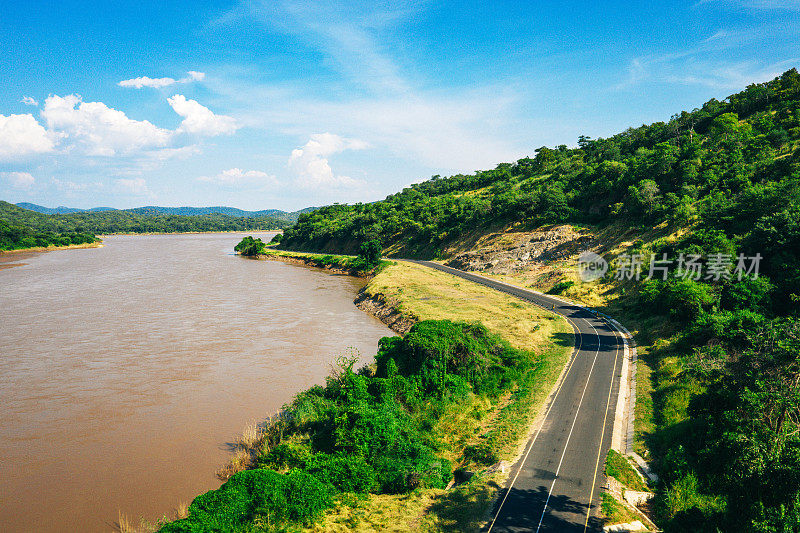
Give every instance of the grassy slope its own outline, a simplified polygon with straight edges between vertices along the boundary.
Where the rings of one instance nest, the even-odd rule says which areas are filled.
[[[504,396],[495,401],[473,396],[464,404],[456,405],[445,411],[432,431],[448,445],[444,454],[458,466],[476,469],[481,467],[463,459],[464,446],[489,443],[498,459],[513,460],[539,410],[569,357],[573,343],[572,330],[563,318],[495,291],[422,266],[402,262],[389,265],[366,286],[365,291],[372,295],[380,293],[405,314],[421,319],[446,319],[464,321],[480,321],[490,330],[504,337],[515,347],[529,351],[539,364],[512,397]],[[315,531],[477,531],[503,480],[504,473],[475,477],[473,481],[447,491],[434,489],[420,490],[404,495],[370,495],[364,499],[345,502],[310,530]]]

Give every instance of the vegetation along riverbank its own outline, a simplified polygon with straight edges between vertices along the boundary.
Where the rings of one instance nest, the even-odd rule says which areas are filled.
[[[358,370],[345,355],[325,384],[299,393],[295,400],[243,442],[232,476],[221,488],[199,497],[190,505],[188,518],[164,525],[161,531],[190,531],[216,528],[227,531],[274,530],[305,528],[317,531],[363,531],[476,530],[485,519],[500,483],[507,474],[506,462],[515,458],[530,425],[560,373],[573,345],[571,328],[562,318],[494,291],[418,265],[383,261],[359,298],[402,318],[410,326],[404,336],[382,338],[374,364]],[[347,267],[359,258],[330,257],[322,262]],[[322,256],[290,253],[289,258],[319,261]],[[269,255],[285,259],[284,252],[276,251]]]

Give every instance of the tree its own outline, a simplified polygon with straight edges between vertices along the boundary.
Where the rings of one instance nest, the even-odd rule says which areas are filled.
[[[235,246],[234,250],[241,254],[239,255],[255,257],[265,253],[266,249],[266,244],[259,238],[255,239],[251,236],[246,236],[240,243]]]
[[[380,260],[382,252],[382,248],[379,241],[376,239],[372,239],[361,244],[360,248],[360,252],[357,259],[358,263],[363,265],[365,270],[369,270],[378,264]]]

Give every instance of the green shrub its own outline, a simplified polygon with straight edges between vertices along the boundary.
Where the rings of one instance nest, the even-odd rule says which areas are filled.
[[[495,454],[491,446],[485,442],[466,446],[463,453],[465,459],[479,464],[488,466],[494,464],[498,461],[498,457]]]
[[[666,281],[653,279],[644,281],[640,288],[640,298],[649,311],[658,314],[668,314],[682,321],[688,321],[694,319],[715,302],[717,298],[712,286],[686,278],[684,279],[670,279]]]
[[[495,395],[506,388],[518,378],[519,372],[527,366],[527,362],[519,350],[512,348],[507,342],[489,333],[483,325],[456,323],[448,321],[423,321],[414,325],[404,338],[382,341],[376,360],[379,377],[385,377],[388,360],[392,359],[396,365],[399,373],[404,376],[415,376],[425,394],[436,394],[440,399],[449,388],[453,390],[461,388],[461,381],[446,378],[448,374],[462,378],[471,385],[477,394]]]
[[[296,523],[309,524],[333,503],[326,485],[308,473],[298,469],[284,475],[269,470],[255,469],[237,473],[218,489],[207,492],[197,497],[189,506],[187,518],[163,526],[159,531],[163,533],[192,532],[221,532],[238,531],[257,518],[273,525],[285,523]]]
[[[264,254],[266,250],[266,244],[259,238],[255,239],[251,236],[246,236],[234,248],[234,250],[244,256],[256,256]]]
[[[276,470],[299,468],[304,468],[311,455],[307,447],[293,443],[281,443],[271,448],[268,453],[259,457],[257,463],[259,466]]]
[[[569,288],[575,285],[575,282],[571,280],[565,280],[557,283],[549,290],[546,292],[549,294],[557,295],[562,293]]]
[[[339,452],[334,455],[329,455],[322,453],[317,454],[308,462],[307,471],[322,481],[331,485],[341,492],[347,492],[364,493],[372,491],[376,485],[376,476],[374,471],[362,455],[350,455]]]

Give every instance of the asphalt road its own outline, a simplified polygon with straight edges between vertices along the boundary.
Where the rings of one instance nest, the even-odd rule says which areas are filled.
[[[509,480],[492,512],[492,520],[486,531],[494,533],[517,532],[569,532],[601,531],[599,512],[601,488],[605,482],[604,465],[611,441],[623,354],[623,344],[619,333],[602,319],[581,308],[550,297],[428,261],[412,261],[419,264],[447,272],[538,305],[566,317],[575,331],[575,349],[557,388],[532,434],[521,459],[513,466]]]

